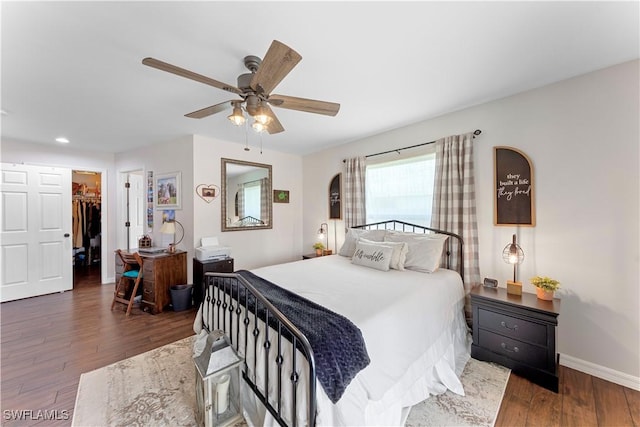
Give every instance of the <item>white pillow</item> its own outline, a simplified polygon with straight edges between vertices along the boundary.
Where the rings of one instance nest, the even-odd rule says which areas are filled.
[[[361,237],[371,241],[382,242],[386,234],[386,230],[372,230],[356,229],[350,228],[345,236],[345,240],[339,251],[339,255],[349,257],[353,256],[354,251],[357,240]]]
[[[383,271],[389,271],[393,250],[392,247],[381,244],[369,244],[358,241],[351,261],[354,264],[376,269]]]
[[[430,273],[437,271],[441,262],[443,247],[448,236],[441,234],[425,234],[409,233],[389,232],[385,237],[385,241],[394,242],[405,242],[409,245],[404,266],[407,269]]]
[[[390,268],[398,270],[405,270],[404,266],[406,261],[406,256],[408,252],[408,244],[405,242],[376,242],[368,240],[363,238],[359,238],[358,241],[363,243],[383,245],[392,247],[393,251],[390,263]]]

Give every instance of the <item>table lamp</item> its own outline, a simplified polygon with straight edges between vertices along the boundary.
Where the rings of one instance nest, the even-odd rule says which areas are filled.
[[[522,283],[517,281],[516,270],[516,266],[524,261],[524,253],[521,247],[516,243],[516,234],[513,234],[512,243],[508,244],[504,249],[502,255],[505,262],[513,265],[514,270],[513,281],[509,280],[507,282],[507,293],[514,295],[522,295]]]
[[[163,223],[160,230],[160,233],[165,234],[173,234],[173,243],[169,244],[168,251],[170,253],[174,253],[176,250],[176,246],[181,242],[184,237],[184,228],[181,223],[176,220],[171,220]],[[175,239],[176,229],[175,223],[179,225],[182,231],[182,234],[180,238],[176,243]]]

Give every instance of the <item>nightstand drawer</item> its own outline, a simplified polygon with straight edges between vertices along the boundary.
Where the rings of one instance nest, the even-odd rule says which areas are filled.
[[[547,329],[545,325],[533,322],[496,312],[490,311],[480,308],[478,311],[478,327],[484,329],[490,329],[506,336],[519,340],[524,340],[528,342],[541,345],[546,346],[547,342]]]
[[[488,350],[512,359],[540,369],[547,369],[546,356],[547,349],[516,340],[485,330],[479,330],[479,336],[478,345]]]

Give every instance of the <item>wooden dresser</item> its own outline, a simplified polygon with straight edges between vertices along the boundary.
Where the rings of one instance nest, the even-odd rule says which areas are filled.
[[[171,302],[170,289],[171,285],[183,284],[187,284],[187,251],[178,251],[175,253],[147,254],[139,253],[143,259],[143,279],[141,309],[149,312],[153,314],[161,313]],[[116,254],[115,264],[116,278],[116,283],[118,282],[123,270],[122,262]]]
[[[534,294],[524,293],[520,296],[507,294],[505,288],[488,288],[477,286],[471,290],[471,300],[473,315],[473,342],[470,355],[479,360],[495,362],[510,368],[515,372],[546,388],[558,392],[558,363],[556,351],[556,333],[557,319],[560,309],[560,300],[546,301],[538,299]]]

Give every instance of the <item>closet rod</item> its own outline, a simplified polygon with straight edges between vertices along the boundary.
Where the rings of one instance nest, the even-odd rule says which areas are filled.
[[[386,151],[373,154],[370,154],[365,156],[366,158],[381,155],[396,152],[400,153],[399,152],[403,150],[414,148],[418,147],[435,143],[437,141],[433,140],[435,141],[431,141],[414,145],[406,147]],[[482,131],[478,129],[476,129],[473,133],[474,137],[480,135]],[[345,158],[342,163],[346,162]]]

